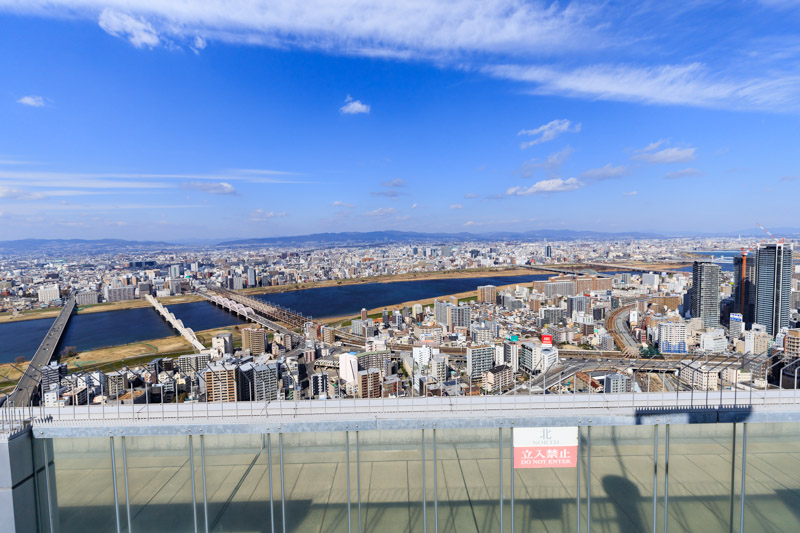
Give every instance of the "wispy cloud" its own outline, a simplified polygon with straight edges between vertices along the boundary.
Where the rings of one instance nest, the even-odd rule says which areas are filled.
[[[417,209],[419,207],[418,203],[413,203],[411,206],[412,209]]]
[[[349,115],[362,114],[370,114],[370,105],[365,104],[358,100],[354,100],[349,94],[345,100],[345,104],[339,109],[340,113]]]
[[[527,130],[523,129],[518,134],[518,136],[531,136],[536,137],[529,141],[521,143],[521,148],[524,149],[544,142],[551,141],[563,133],[572,132],[579,132],[581,129],[581,122],[573,125],[569,119],[557,119],[534,129]]]
[[[347,202],[336,200],[331,203],[331,206],[338,207],[348,208],[352,208],[355,206],[352,204]]]
[[[512,187],[507,190],[506,194],[510,196],[522,196],[570,191],[578,189],[586,185],[575,177],[564,180],[559,178],[543,180],[538,182],[527,188],[518,186]]]
[[[31,107],[44,107],[46,104],[45,100],[42,96],[32,95],[27,95],[18,99],[17,102],[24,105]]]
[[[266,211],[260,208],[254,210],[250,212],[248,220],[255,223],[266,222],[274,218],[287,216],[285,212]]]
[[[464,199],[475,199],[479,197],[477,194],[471,193],[466,193],[468,194],[464,194]]]
[[[701,171],[693,168],[687,168],[677,171],[668,173],[664,175],[664,179],[670,180],[697,176],[701,174]]]
[[[161,41],[157,32],[151,23],[142,18],[133,16],[127,13],[115,10],[110,8],[105,8],[101,13],[98,20],[100,27],[109,34],[126,39],[134,46],[138,48],[152,48],[159,45]]]
[[[588,170],[579,175],[579,179],[587,181],[601,181],[610,179],[619,178],[628,174],[629,170],[626,166],[613,166],[610,164],[606,164],[605,166],[598,168]]]
[[[403,187],[407,184],[406,180],[397,178],[392,180],[381,182],[381,186],[388,188],[396,188]]]
[[[395,214],[397,209],[389,207],[390,208],[379,208],[369,211],[365,213],[366,216],[375,217],[382,217]]]
[[[523,162],[520,168],[519,173],[522,178],[532,178],[537,171],[542,170],[547,177],[560,177],[561,173],[561,167],[575,150],[568,146],[563,149],[550,155],[543,162],[535,158]]]
[[[623,196],[628,196],[628,197],[632,196],[636,196],[638,193],[638,191],[631,191],[629,192],[622,192]]]
[[[496,77],[531,83],[530,93],[628,102],[720,108],[765,109],[796,108],[800,103],[800,78],[794,72],[775,73],[761,77],[747,77],[733,78],[723,72],[712,72],[706,64],[694,62],[680,65],[635,66],[621,64],[596,64],[569,69],[547,65],[518,65],[508,64],[484,67],[482,71]]]
[[[211,194],[222,195],[236,195],[238,193],[234,186],[226,182],[189,182],[182,184],[182,188],[189,190],[197,190]]]
[[[637,151],[633,158],[634,159],[656,164],[665,164],[687,162],[694,160],[695,156],[696,148],[690,147],[683,148],[673,147],[661,147],[668,144],[668,141],[662,140],[650,144],[644,148]]]
[[[374,197],[381,197],[396,198],[400,194],[398,191],[394,190],[387,190],[385,191],[376,191],[369,193]]]
[[[463,207],[463,205],[461,204],[451,204],[450,207],[450,209],[455,209],[453,210],[462,209]]]

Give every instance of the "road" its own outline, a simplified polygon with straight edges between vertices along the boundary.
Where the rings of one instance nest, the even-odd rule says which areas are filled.
[[[14,390],[9,396],[9,400],[16,406],[27,406],[30,402],[31,398],[39,387],[41,376],[40,368],[46,365],[52,360],[64,331],[75,308],[75,299],[74,294],[70,294],[69,298],[44,338],[23,375],[18,382]]]

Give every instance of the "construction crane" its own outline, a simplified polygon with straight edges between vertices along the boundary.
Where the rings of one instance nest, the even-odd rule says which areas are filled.
[[[756,225],[763,231],[779,244],[783,244],[785,240],[784,238],[779,239],[776,237],[768,230],[763,226],[760,223],[756,222]]]

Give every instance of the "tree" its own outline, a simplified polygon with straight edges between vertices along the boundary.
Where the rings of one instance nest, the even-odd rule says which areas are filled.
[[[66,358],[73,357],[77,356],[78,352],[78,351],[76,346],[65,346],[62,350],[60,356],[60,358]]]

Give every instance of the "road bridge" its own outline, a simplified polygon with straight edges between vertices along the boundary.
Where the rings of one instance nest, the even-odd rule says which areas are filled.
[[[14,390],[9,396],[10,405],[22,407],[30,404],[32,398],[38,391],[41,380],[41,367],[45,366],[53,359],[69,320],[76,308],[75,294],[70,294],[67,301],[45,336],[27,368],[17,384]]]

